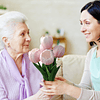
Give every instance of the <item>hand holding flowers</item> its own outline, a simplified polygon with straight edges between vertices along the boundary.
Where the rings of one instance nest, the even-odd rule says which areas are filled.
[[[40,41],[41,45],[40,43],[40,49],[36,48],[31,50],[29,53],[29,58],[33,63],[38,70],[40,71],[43,76],[44,80],[49,81],[54,81],[55,77],[56,74],[60,67],[60,66],[57,67],[56,59],[58,56],[58,58],[63,56],[65,51],[65,48],[63,46],[59,45],[55,46],[52,50],[53,42],[53,38],[50,36],[44,36],[46,37],[41,37]],[[40,62],[41,60],[42,64],[41,66]]]

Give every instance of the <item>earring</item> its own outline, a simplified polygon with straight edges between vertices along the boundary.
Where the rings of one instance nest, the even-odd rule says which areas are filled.
[[[7,46],[9,49],[10,45],[9,42]]]

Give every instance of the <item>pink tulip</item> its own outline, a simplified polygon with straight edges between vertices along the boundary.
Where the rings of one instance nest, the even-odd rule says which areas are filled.
[[[65,52],[65,48],[63,46],[59,45],[55,46],[53,49],[54,57],[58,57],[59,58],[63,56]]]
[[[40,50],[37,48],[35,48],[30,51],[29,52],[29,58],[31,62],[36,63],[40,61]]]
[[[48,48],[44,48],[41,44],[40,47],[40,51],[42,52]],[[47,49],[50,50],[52,50],[52,48]]]
[[[46,48],[44,48],[40,43],[40,49],[42,53]]]
[[[52,49],[53,42],[53,38],[51,36],[47,36],[43,37],[43,35],[40,40],[41,44],[42,45],[44,49]]]
[[[44,50],[40,55],[40,61],[46,65],[52,64],[54,60],[54,58],[53,51],[49,50]]]

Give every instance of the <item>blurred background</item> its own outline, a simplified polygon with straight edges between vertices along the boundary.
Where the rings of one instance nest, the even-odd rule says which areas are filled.
[[[31,39],[30,50],[33,48],[39,48],[40,42],[40,37],[45,35],[49,35],[53,36],[54,40],[57,41],[53,44],[55,45],[59,42],[62,45],[66,47],[66,54],[72,54],[85,55],[89,49],[89,47],[88,43],[86,43],[84,35],[80,32],[81,25],[80,24],[80,10],[86,3],[90,1],[91,0],[0,0],[0,14],[2,14],[9,11],[17,11],[21,12],[27,16],[30,30]]]

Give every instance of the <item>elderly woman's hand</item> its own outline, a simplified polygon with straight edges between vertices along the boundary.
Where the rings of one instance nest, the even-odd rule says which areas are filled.
[[[57,77],[56,76],[55,81],[44,81],[44,87],[46,87],[46,90],[45,88],[41,89],[44,93],[44,94],[49,95],[61,95],[66,93],[67,86],[70,85],[66,83],[66,79],[65,79],[62,77]]]

